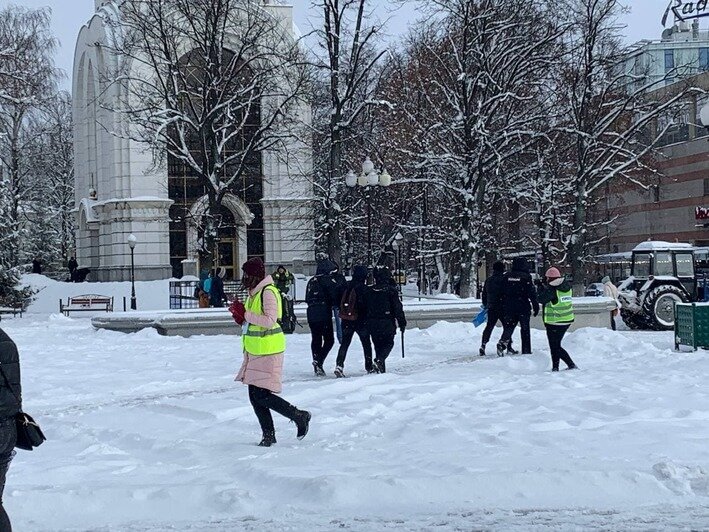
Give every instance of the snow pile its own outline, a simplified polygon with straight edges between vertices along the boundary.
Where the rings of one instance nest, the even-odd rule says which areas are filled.
[[[310,434],[302,441],[295,440],[295,426],[275,415],[278,443],[268,450],[255,446],[261,436],[244,387],[232,381],[241,359],[238,338],[225,336],[184,338],[161,337],[152,329],[131,335],[93,330],[87,321],[54,316],[47,320],[31,316],[1,323],[20,345],[26,410],[39,419],[50,441],[33,453],[19,452],[10,470],[5,500],[17,530],[316,530],[442,530],[463,529],[520,530],[597,528],[634,530],[709,526],[706,443],[709,438],[709,391],[705,383],[709,362],[703,353],[672,353],[672,333],[645,333],[584,329],[570,335],[566,346],[582,370],[552,374],[544,333],[532,330],[535,356],[475,357],[481,331],[467,324],[441,323],[424,331],[408,331],[406,359],[396,344],[385,375],[364,375],[361,351],[356,339],[346,361],[347,380],[333,378],[334,352],[326,362],[327,379],[312,376],[308,335],[289,337],[283,397],[314,414]]]

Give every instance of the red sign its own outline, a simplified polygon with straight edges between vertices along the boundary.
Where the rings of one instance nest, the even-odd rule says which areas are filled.
[[[698,220],[709,220],[709,208],[701,207],[695,207],[695,219]]]

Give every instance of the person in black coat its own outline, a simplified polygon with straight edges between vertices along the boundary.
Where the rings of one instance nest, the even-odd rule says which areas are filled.
[[[311,347],[315,376],[325,376],[323,364],[334,344],[333,313],[332,308],[338,301],[339,289],[331,274],[337,267],[328,259],[320,259],[317,264],[316,274],[308,283],[306,289],[307,317],[308,323],[311,333]]]
[[[500,260],[493,264],[493,274],[485,281],[482,293],[482,304],[488,311],[487,323],[482,336],[482,343],[479,352],[480,356],[485,356],[486,352],[485,349],[493,331],[499,320],[504,326],[503,315],[503,289],[505,266]],[[510,348],[512,343],[510,339]]]
[[[525,258],[518,257],[513,260],[511,271],[504,275],[502,286],[503,312],[503,323],[504,327],[503,334],[497,345],[497,356],[504,356],[506,350],[510,354],[517,354],[512,347],[512,335],[518,323],[521,329],[522,349],[522,354],[531,354],[530,317],[532,311],[536,317],[539,312],[539,304],[531,275],[527,271]]]
[[[0,365],[5,376],[0,378],[0,531],[11,531],[11,524],[2,502],[2,497],[6,481],[6,476],[11,461],[15,453],[14,449],[17,437],[15,422],[15,416],[22,410],[21,397],[21,388],[19,356],[15,342],[0,328]]]
[[[227,299],[224,289],[223,279],[226,273],[226,269],[222,267],[218,267],[215,274],[212,278],[209,290],[209,299],[211,307],[223,307],[224,303]]]
[[[32,273],[37,274],[41,274],[42,272],[42,262],[40,258],[41,257],[35,257],[32,262]]]
[[[368,373],[374,373],[371,340],[366,324],[365,290],[368,271],[366,267],[358,265],[353,268],[352,280],[348,283],[345,291],[340,301],[339,312],[342,323],[342,341],[338,353],[335,372],[336,377],[344,377],[344,364],[347,353],[355,333],[359,336],[364,351],[365,369]]]
[[[70,274],[70,278],[71,282],[74,282],[75,278],[75,273],[78,267],[78,262],[77,262],[75,257],[73,255],[69,260],[67,264],[68,269]]]
[[[365,323],[372,340],[376,357],[373,364],[373,369],[381,374],[386,372],[386,360],[394,346],[394,338],[396,334],[397,324],[401,332],[405,330],[407,324],[399,295],[391,280],[391,274],[387,268],[379,267],[374,270],[375,285],[365,288],[364,297],[364,304],[366,315]]]

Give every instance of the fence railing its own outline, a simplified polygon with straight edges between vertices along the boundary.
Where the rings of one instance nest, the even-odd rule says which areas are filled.
[[[191,281],[170,281],[169,290],[169,299],[170,309],[194,309],[199,308],[199,299],[195,293],[200,281],[193,280]],[[240,281],[224,281],[224,291],[228,299],[232,300],[237,297],[243,302],[248,295],[247,291],[243,289]]]

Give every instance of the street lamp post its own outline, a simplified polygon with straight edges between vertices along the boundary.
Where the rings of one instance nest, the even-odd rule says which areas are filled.
[[[402,242],[404,239],[403,235],[399,232],[397,232],[392,245],[395,253],[395,261],[396,277],[397,285],[400,296],[401,296],[402,292],[401,278],[402,262],[401,258]]]
[[[130,248],[131,256],[131,310],[137,310],[137,305],[135,287],[134,260],[134,251],[137,241],[137,239],[134,234],[130,234],[127,240]]]
[[[371,159],[368,156],[362,164],[362,173],[358,176],[351,169],[345,177],[346,185],[351,188],[360,187],[365,188],[365,197],[367,212],[367,250],[368,266],[371,270],[373,266],[372,237],[371,189],[377,186],[387,187],[391,185],[391,177],[384,168],[381,173],[377,172]]]

